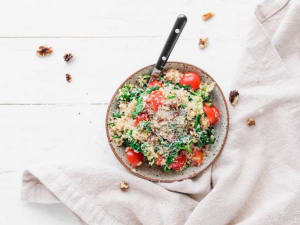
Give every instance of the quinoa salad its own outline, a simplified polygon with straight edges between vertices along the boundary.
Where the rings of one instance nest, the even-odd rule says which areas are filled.
[[[117,146],[124,146],[127,159],[131,166],[136,167],[146,163],[154,167],[159,167],[164,171],[171,170],[180,171],[191,166],[200,166],[209,152],[211,145],[215,143],[216,139],[214,135],[214,125],[220,120],[220,113],[217,107],[213,104],[210,92],[214,89],[215,83],[202,82],[200,74],[193,72],[188,72],[184,73],[175,69],[170,69],[157,75],[151,75],[147,74],[141,75],[133,84],[126,84],[120,88],[117,97],[117,108],[108,120],[108,125],[111,141]]]

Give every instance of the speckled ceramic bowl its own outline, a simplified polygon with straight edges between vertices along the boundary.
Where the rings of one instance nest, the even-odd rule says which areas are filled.
[[[160,182],[171,182],[178,181],[193,177],[197,175],[207,168],[216,158],[223,148],[227,137],[229,126],[229,117],[227,105],[223,94],[219,86],[217,84],[211,94],[213,101],[220,111],[221,115],[220,120],[215,126],[215,132],[216,140],[215,144],[211,146],[208,157],[205,158],[201,166],[197,167],[191,167],[187,168],[180,172],[172,171],[163,172],[161,168],[150,167],[147,163],[142,164],[142,166],[135,168],[130,165],[126,158],[125,151],[124,147],[119,147],[115,145],[111,142],[111,138],[110,133],[108,127],[108,119],[112,116],[112,112],[114,112],[117,106],[117,96],[119,89],[125,84],[130,83],[134,83],[138,76],[145,74],[151,74],[154,65],[150,65],[136,72],[126,79],[116,91],[112,98],[110,103],[108,107],[106,118],[106,130],[109,143],[113,152],[122,165],[126,167],[130,172],[137,176],[151,181]],[[187,72],[189,71],[196,72],[200,74],[203,81],[215,81],[212,77],[202,70],[201,69],[189,64],[178,62],[168,62],[165,67],[166,69],[171,68],[177,69],[183,72]]]

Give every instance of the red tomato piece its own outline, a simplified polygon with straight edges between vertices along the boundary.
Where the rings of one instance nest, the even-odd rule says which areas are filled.
[[[133,167],[137,167],[141,165],[143,160],[143,155],[141,153],[135,152],[132,148],[128,147],[127,149],[126,147],[126,151],[125,149],[127,159],[129,162]]]
[[[211,125],[213,125],[219,121],[220,117],[220,113],[217,107],[213,105],[212,106],[204,105],[203,108],[204,111],[207,116],[208,120],[209,120]]]
[[[214,112],[215,116],[215,120],[214,124],[218,122],[220,118],[220,113],[218,109],[215,105],[212,105],[212,108]]]
[[[141,121],[151,120],[150,119],[150,118],[148,114],[146,113],[140,113],[142,114],[138,114],[136,117],[135,122],[135,126],[137,127]]]
[[[184,74],[179,83],[181,84],[179,85],[185,86],[189,86],[194,90],[198,89],[200,86],[201,82],[201,78],[199,74],[195,72],[188,72]]]
[[[156,80],[154,80],[148,84],[148,87],[158,86],[161,87],[163,86],[162,83]]]
[[[148,97],[147,101],[146,101],[148,105],[149,105],[152,110],[157,111],[159,107],[160,106],[162,105],[164,100],[165,100],[165,98],[162,92],[163,91],[157,90],[156,90],[152,92]]]
[[[164,157],[159,154],[157,159],[156,162],[157,167],[158,166],[162,166],[162,163],[164,159]]]
[[[202,150],[198,148],[194,148],[193,150],[192,159],[191,157],[192,163],[194,166],[198,166],[202,163],[203,159],[203,154]]]
[[[186,154],[185,155],[184,151],[180,151],[178,155],[170,165],[170,168],[174,170],[178,171],[184,167],[186,163],[187,159]]]

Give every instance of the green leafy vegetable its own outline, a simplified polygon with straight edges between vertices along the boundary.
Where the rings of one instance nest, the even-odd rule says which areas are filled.
[[[196,132],[198,137],[198,139],[197,146],[201,148],[202,146],[210,144],[214,144],[216,139],[214,136],[214,130],[211,126],[208,130],[204,130],[200,129]]]
[[[145,153],[144,148],[145,146],[138,141],[135,141],[131,139],[125,139],[124,143],[125,147],[130,147],[134,150],[143,154]]]
[[[165,81],[163,85],[166,86],[168,86],[173,83],[170,81],[166,81],[166,83]]]
[[[111,127],[115,126],[115,123],[114,122],[110,122],[108,123],[109,127]]]
[[[180,106],[183,110],[184,109],[188,106],[184,104],[180,104]]]
[[[152,76],[149,74],[145,74],[141,76],[145,79],[148,79]]]
[[[113,139],[118,139],[122,137],[118,135],[117,135],[112,136]]]
[[[170,95],[166,97],[168,98],[166,99],[172,99],[176,98],[176,95]]]
[[[113,116],[112,114],[113,118],[121,118],[124,114],[124,112],[120,113],[121,112],[115,112],[114,114],[113,112]]]
[[[138,128],[146,131],[149,133],[151,133],[152,132],[151,123],[150,121],[141,121],[138,126]]]
[[[166,172],[169,168],[169,166],[175,159],[177,157],[180,150],[176,149],[170,152],[168,153],[170,154],[165,155],[166,162],[165,163],[164,168],[164,172]]]
[[[161,87],[157,86],[154,86],[149,88],[143,93],[139,93],[139,97],[137,99],[136,97],[137,103],[133,112],[131,116],[134,120],[138,114],[143,111],[144,107],[143,101],[143,97],[145,94],[149,94],[154,91],[159,89]]]
[[[199,125],[199,115],[200,117],[199,113],[198,116],[197,114],[194,120],[194,129],[197,129]]]
[[[159,74],[158,78],[156,79],[159,81],[161,81],[163,78],[163,74]]]
[[[135,119],[138,114],[143,111],[144,107],[143,102],[143,98],[141,97],[137,99],[137,103],[133,112],[131,116],[132,116],[133,119]]]
[[[120,93],[118,97],[118,101],[121,101],[130,102],[134,99],[135,99],[139,98],[142,93],[143,93],[143,89],[137,88],[132,88],[132,87],[128,85],[124,85],[120,90],[119,93]]]
[[[144,92],[147,94],[149,94],[154,91],[159,89],[161,87],[157,86],[154,86],[149,88]]]
[[[176,84],[174,87],[174,89],[178,89],[182,88],[186,90],[190,90],[192,88],[189,86],[184,85]]]

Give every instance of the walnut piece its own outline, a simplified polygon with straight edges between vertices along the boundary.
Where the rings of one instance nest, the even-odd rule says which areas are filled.
[[[72,79],[72,76],[70,74],[66,74],[66,81],[70,83],[71,83]]]
[[[74,56],[70,53],[66,53],[64,56],[64,61],[69,62],[73,57]]]
[[[126,191],[129,187],[128,183],[127,183],[124,181],[123,180],[120,184],[120,188],[122,191]]]
[[[208,20],[214,16],[214,13],[210,12],[207,13],[203,15],[202,14],[202,19],[203,21],[207,21]]]
[[[236,90],[232,90],[234,91],[230,91],[229,99],[230,103],[234,106],[237,105],[239,98],[239,92]]]
[[[255,119],[253,117],[249,117],[251,118],[248,118],[248,126],[253,126],[257,123],[255,123]]]
[[[202,49],[206,48],[208,44],[208,38],[206,37],[204,38],[200,38],[199,43],[199,48]]]
[[[43,56],[50,55],[53,51],[51,47],[41,46],[40,45],[37,51],[37,53],[39,56]]]

